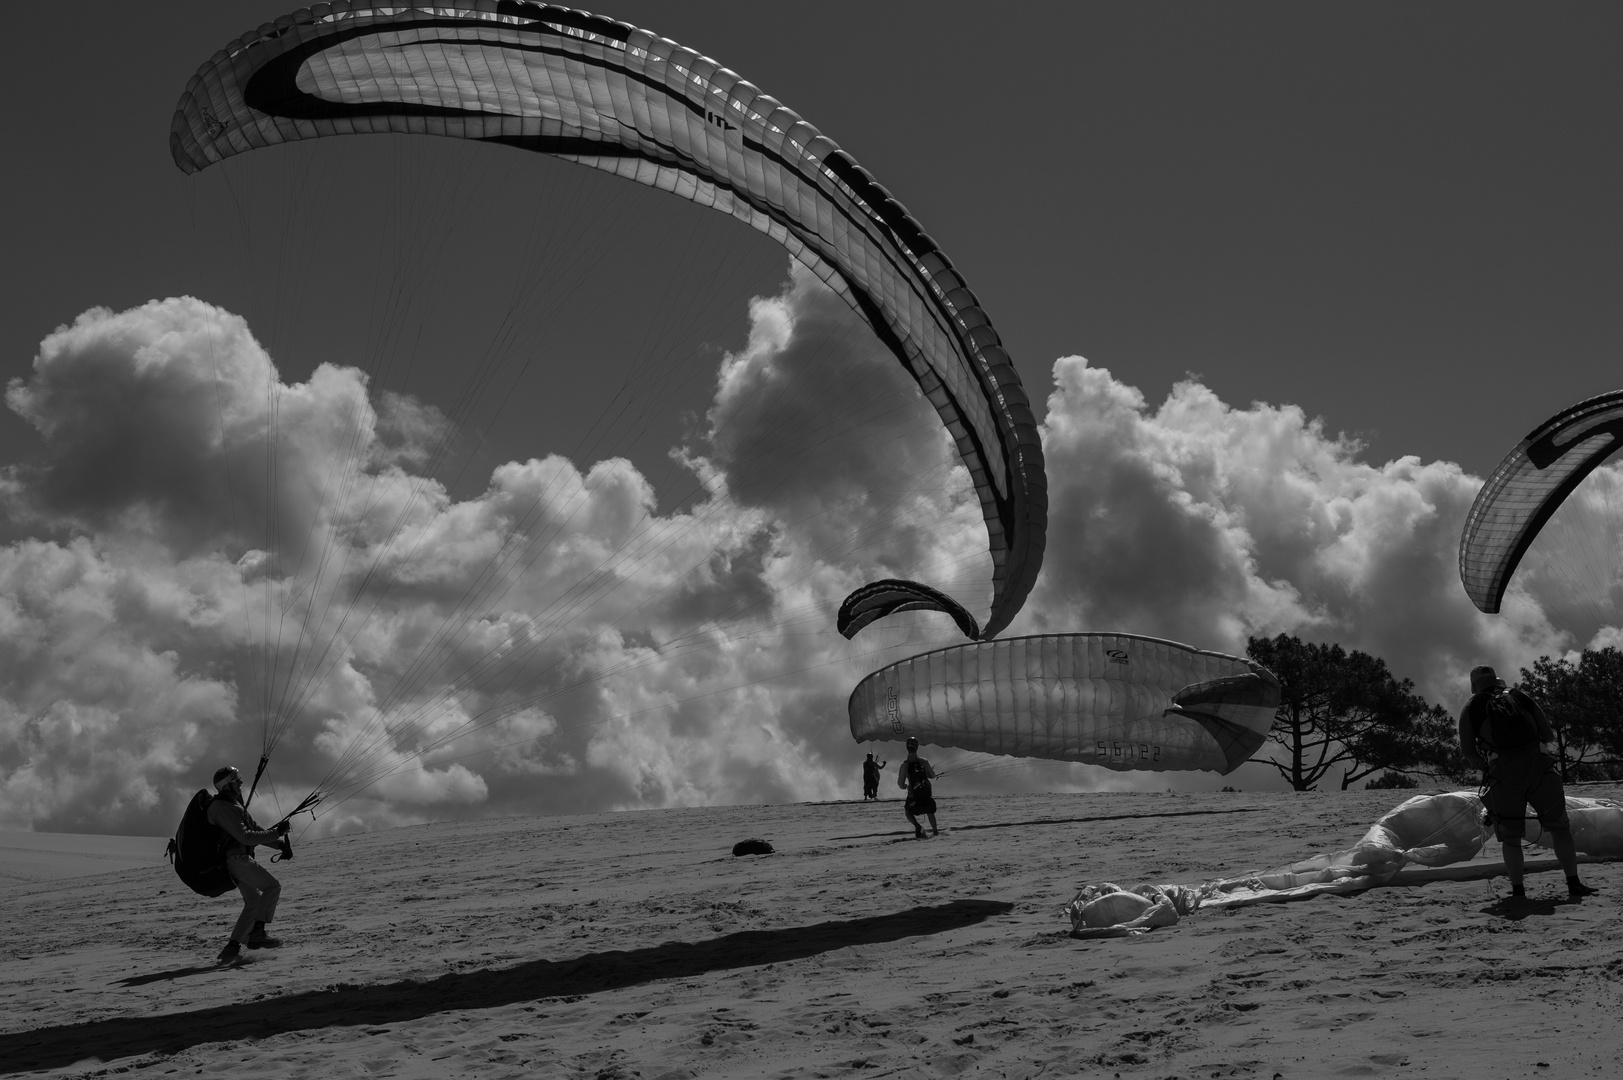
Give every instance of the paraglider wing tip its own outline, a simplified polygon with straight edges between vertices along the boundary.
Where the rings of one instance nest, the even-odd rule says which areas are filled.
[[[978,640],[980,636],[978,623],[963,605],[941,591],[916,582],[900,579],[883,579],[860,587],[852,592],[841,604],[837,618],[837,629],[848,640],[874,621],[899,612],[917,610],[932,610],[948,613],[969,640]]]
[[[1226,767],[1216,770],[1221,775],[1227,775],[1249,760],[1266,741],[1267,731],[1250,728],[1215,713],[1193,710],[1175,704],[1164,711],[1162,716],[1175,715],[1188,719],[1202,727],[1222,751]]]
[[[1246,660],[1247,666],[1251,673],[1263,679],[1267,683],[1277,687],[1281,686],[1278,676],[1266,667],[1252,660]]]
[[[1162,714],[1182,716],[1202,727],[1222,751],[1226,767],[1217,771],[1226,775],[1250,758],[1266,741],[1274,713],[1282,698],[1282,686],[1271,671],[1248,662],[1249,672],[1186,686],[1173,696],[1173,704]]]

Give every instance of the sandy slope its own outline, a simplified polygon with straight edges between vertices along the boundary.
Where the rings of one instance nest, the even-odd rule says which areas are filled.
[[[942,800],[942,837],[913,842],[895,802],[700,809],[436,825],[313,842],[276,870],[286,890],[277,928],[289,944],[232,970],[209,967],[237,905],[185,892],[164,864],[69,881],[0,885],[0,1076],[55,1069],[71,1075],[392,1076],[748,1077],[883,1076],[1304,1076],[1414,1074],[1463,1077],[1617,1075],[1623,995],[1623,865],[1585,867],[1601,896],[1566,906],[1558,874],[1531,878],[1532,905],[1515,912],[1496,902],[1504,880],[1456,882],[1196,915],[1137,940],[1072,941],[1060,908],[1085,882],[1194,881],[1260,869],[1351,843],[1399,797],[1389,792],[1315,794],[1013,796]],[[778,855],[733,859],[731,843],[748,835],[770,838]]]
[[[91,875],[151,866],[156,858],[162,858],[168,838],[0,831],[0,887]]]

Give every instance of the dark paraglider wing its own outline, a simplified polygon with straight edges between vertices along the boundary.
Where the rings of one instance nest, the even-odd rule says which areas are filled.
[[[974,640],[980,637],[975,619],[960,603],[940,591],[916,582],[897,579],[885,579],[865,585],[854,591],[842,602],[837,619],[837,629],[848,640],[872,622],[895,613],[918,610],[934,610],[949,614],[967,638]]]
[[[1282,699],[1282,687],[1272,673],[1254,665],[1250,671],[1190,685],[1177,692],[1164,716],[1175,716],[1198,723],[1223,753],[1228,765],[1219,771],[1226,774],[1250,758],[1266,741],[1272,720]]]
[[[732,215],[777,240],[859,312],[915,379],[948,429],[977,489],[989,535],[993,580],[984,636],[1000,632],[1021,608],[1042,562],[1047,498],[1041,446],[1029,400],[994,328],[962,277],[915,219],[855,160],[793,112],[719,64],[647,31],[575,10],[509,0],[462,0],[421,8],[340,1],[292,13],[245,36],[214,56],[187,85],[172,122],[171,148],[176,164],[189,173],[255,148],[288,141],[353,133],[420,133],[494,142],[548,154],[617,175]]]
[[[1553,514],[1585,478],[1623,445],[1623,390],[1586,399],[1549,419],[1520,441],[1491,474],[1474,501],[1462,532],[1459,559],[1461,581],[1473,602],[1483,613],[1498,613],[1505,589],[1527,549]]]
[[[853,738],[892,741],[911,735],[928,744],[995,754],[1085,762],[1119,770],[1207,770],[1227,774],[1245,760],[1265,739],[1280,700],[1280,686],[1273,676],[1242,658],[1196,649],[1170,641],[1127,634],[1055,634],[967,644],[925,653],[885,667],[860,681],[848,703]]]

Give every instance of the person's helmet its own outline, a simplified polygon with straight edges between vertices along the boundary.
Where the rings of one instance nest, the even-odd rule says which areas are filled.
[[[218,793],[224,786],[234,782],[241,784],[241,774],[237,768],[227,765],[216,770],[213,776],[213,785]]]
[[[917,738],[909,736],[905,743],[909,750],[917,749],[919,742]]]

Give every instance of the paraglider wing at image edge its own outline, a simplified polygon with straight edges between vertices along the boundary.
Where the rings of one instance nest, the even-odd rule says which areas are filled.
[[[1501,461],[1480,490],[1470,510],[1461,536],[1459,567],[1462,584],[1477,608],[1487,614],[1497,613],[1513,573],[1542,528],[1579,484],[1623,445],[1623,390],[1586,399],[1544,422],[1526,437]]]
[[[990,605],[980,635],[991,639],[1019,612],[1042,563],[1047,512],[1046,478],[1035,417],[1015,369],[975,295],[917,221],[852,157],[789,109],[714,61],[648,31],[573,9],[506,0],[462,0],[423,10],[343,1],[302,9],[239,39],[203,65],[187,86],[173,119],[170,143],[175,162],[188,174],[257,147],[323,136],[362,133],[421,133],[500,143],[587,165],[725,212],[775,239],[862,315],[915,379],[947,428],[982,503],[993,569]],[[897,607],[869,603],[861,626],[894,610],[947,610],[967,633],[976,623],[951,599],[924,587]]]
[[[856,741],[896,741],[914,735],[923,743],[994,754],[1083,762],[1122,771],[1208,770],[1227,775],[1251,757],[1265,741],[1281,699],[1281,685],[1271,673],[1246,659],[1139,635],[1080,633],[1043,635],[966,644],[924,653],[878,670],[858,683],[848,702],[851,732]]]

